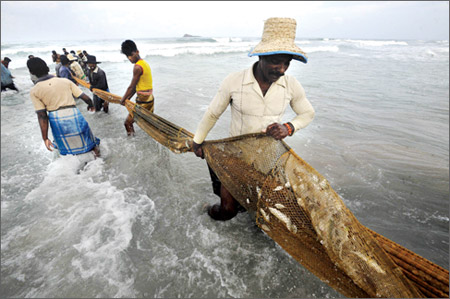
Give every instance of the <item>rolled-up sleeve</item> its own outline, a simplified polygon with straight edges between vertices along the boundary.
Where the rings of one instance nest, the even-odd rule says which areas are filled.
[[[307,98],[304,90],[300,83],[296,79],[292,78],[294,80],[290,80],[291,95],[292,99],[290,102],[290,106],[297,115],[291,122],[294,126],[295,130],[296,131],[305,127],[314,119],[315,111],[311,104]]]
[[[77,86],[72,82],[70,81],[71,84],[70,85],[71,90],[72,94],[75,98],[79,98],[83,93],[83,91]]]
[[[228,78],[228,76],[222,83],[212,102],[210,104],[208,108],[198,126],[193,140],[198,144],[201,144],[205,139],[210,130],[213,128],[217,121],[223,113],[227,108],[230,103],[231,95],[229,85],[230,85]]]
[[[47,110],[45,105],[41,100],[37,94],[36,90],[33,88],[30,92],[30,97],[34,107],[35,111]]]

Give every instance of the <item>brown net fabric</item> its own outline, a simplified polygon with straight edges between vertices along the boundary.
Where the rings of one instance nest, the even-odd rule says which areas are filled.
[[[365,228],[360,224],[323,177],[291,151],[285,143],[263,135],[254,135],[232,138],[203,145],[208,163],[231,194],[245,207],[256,211],[256,222],[267,234],[309,270],[348,297],[419,297],[423,296],[403,274]]]
[[[397,266],[401,268],[406,277],[414,283],[418,289],[420,289],[425,296],[431,298],[449,298],[449,271],[437,265],[409,250],[373,231],[366,227],[366,228],[389,255]]]
[[[124,104],[128,110],[134,117],[134,119],[141,129],[158,142],[165,146],[175,153],[182,153],[188,151],[192,151],[192,144],[193,134],[190,132],[182,128],[151,112],[132,102],[127,100]],[[109,102],[120,104],[121,97],[99,89],[94,88],[92,93]],[[90,88],[90,84],[83,80],[76,78],[75,79],[78,83],[86,88]]]
[[[165,146],[175,153],[181,153],[192,150],[192,144],[193,134],[186,130],[177,126],[174,124],[155,114],[148,111],[140,106],[128,101],[126,105],[129,110],[134,106],[134,119],[139,126],[150,136],[156,140],[156,141]]]
[[[90,83],[86,82],[86,81],[76,77],[72,76],[72,77],[76,82],[84,87],[89,89],[90,87]]]
[[[344,295],[350,297],[449,297],[449,272],[390,240],[363,226],[346,207],[341,199],[320,174],[292,151],[284,142],[259,134],[253,134],[212,141],[206,141],[203,145],[206,160],[224,185],[230,192],[255,218],[256,224],[294,258],[323,281]],[[176,153],[191,151],[193,134],[127,100],[125,106],[134,117],[139,126],[150,136]],[[121,98],[105,92],[94,89],[94,93],[106,100]]]
[[[113,103],[120,104],[121,97],[102,90],[95,88],[93,88],[93,93],[95,94],[104,100]],[[87,82],[81,79],[76,77],[72,77],[76,82],[84,87],[89,89],[90,88],[90,84]]]

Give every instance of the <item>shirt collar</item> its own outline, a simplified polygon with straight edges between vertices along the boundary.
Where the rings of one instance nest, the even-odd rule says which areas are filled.
[[[254,75],[253,70],[253,69],[258,62],[256,62],[248,69],[247,69],[244,75],[243,85],[244,83],[244,85],[248,84],[257,83],[257,81]],[[274,83],[278,85],[279,85],[283,87],[286,87],[286,83],[285,76],[287,75],[285,75],[281,77]]]
[[[50,74],[48,74],[42,77],[38,78],[38,80],[36,80],[35,84],[36,84],[43,81],[53,78],[54,76]]]
[[[256,82],[257,82],[256,78],[254,76],[253,72],[253,68],[257,63],[256,61],[250,68],[245,71],[243,82],[244,85],[249,84]]]
[[[98,67],[97,65],[93,71],[95,73],[99,72],[98,71]]]

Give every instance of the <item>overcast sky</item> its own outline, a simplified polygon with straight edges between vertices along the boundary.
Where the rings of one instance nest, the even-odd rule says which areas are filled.
[[[285,1],[233,1],[229,2],[225,1],[146,1],[1,1],[1,42],[32,41],[128,38],[179,37],[186,33],[210,37],[261,37],[264,20],[270,17],[291,17],[297,19],[297,37],[302,38],[404,39],[449,40],[449,1],[443,1]]]

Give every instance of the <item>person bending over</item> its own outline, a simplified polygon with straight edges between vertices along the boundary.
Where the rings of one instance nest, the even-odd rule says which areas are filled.
[[[249,56],[259,56],[259,60],[248,69],[231,74],[223,81],[217,93],[208,108],[198,126],[193,141],[193,147],[195,154],[199,157],[204,158],[202,144],[208,134],[227,107],[231,105],[231,119],[230,136],[236,136],[246,134],[264,132],[275,139],[280,140],[307,126],[312,120],[315,113],[312,106],[306,97],[303,87],[294,77],[285,75],[292,59],[307,63],[307,56],[301,49],[294,44],[296,27],[296,20],[287,18],[270,18],[265,22],[262,40],[249,54]],[[214,193],[220,197],[220,203],[208,207],[207,211],[210,217],[216,220],[228,220],[234,217],[238,212],[239,204],[220,181],[208,164],[213,184]],[[297,115],[294,119],[284,124],[280,123],[288,104]]]
[[[93,151],[97,158],[100,154],[99,145],[101,140],[95,137],[90,128],[87,122],[76,106],[74,98],[81,98],[87,105],[88,111],[94,111],[94,107],[91,99],[85,94],[71,81],[63,78],[59,78],[48,74],[49,68],[42,59],[37,57],[27,60],[27,66],[30,73],[38,77],[34,87],[30,91],[30,97],[37,115],[42,137],[46,147],[49,151],[53,151],[53,148],[57,148],[62,156],[69,154],[75,155]],[[49,123],[51,128],[54,141],[52,142],[48,137],[48,129]]]

